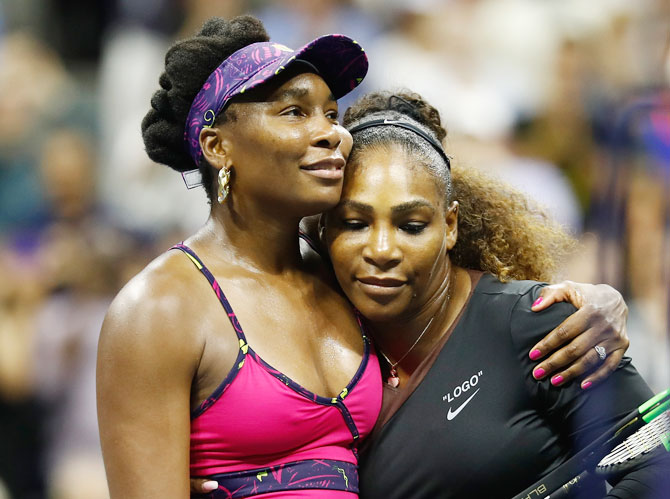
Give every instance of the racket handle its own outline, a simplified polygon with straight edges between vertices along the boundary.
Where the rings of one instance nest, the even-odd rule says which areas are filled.
[[[594,477],[589,471],[584,471],[550,494],[545,497],[545,499],[556,499],[572,497],[573,493],[579,490],[588,481]]]

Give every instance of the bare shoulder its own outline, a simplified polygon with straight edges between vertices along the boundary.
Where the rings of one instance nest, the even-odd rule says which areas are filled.
[[[161,347],[159,351],[169,355],[173,350],[184,361],[200,353],[204,340],[197,337],[197,328],[188,328],[188,324],[194,320],[198,313],[197,302],[189,289],[193,286],[193,270],[189,261],[173,251],[162,254],[129,281],[113,300],[107,312],[103,325],[100,338],[100,355],[119,346],[128,354],[132,348],[148,354],[155,348]],[[153,352],[152,357],[157,354],[158,350]]]
[[[185,323],[196,308],[188,301],[193,280],[188,278],[187,269],[172,251],[158,257],[127,284],[114,299],[105,318],[100,336],[96,377],[99,426],[103,453],[111,497],[135,498],[146,497],[147,490],[155,491],[155,497],[186,497],[188,491],[189,421],[192,381],[200,360],[203,343],[197,332],[184,331]]]

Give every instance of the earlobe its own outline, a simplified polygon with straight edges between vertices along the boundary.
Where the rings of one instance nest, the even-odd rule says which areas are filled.
[[[459,205],[458,201],[453,201],[446,213],[447,241],[447,249],[450,250],[454,247],[457,241],[458,233],[458,217]]]
[[[326,230],[326,214],[321,214],[318,219],[317,228],[318,237],[320,246],[327,249],[325,229]]]
[[[212,167],[219,169],[227,167],[229,168],[232,164],[231,152],[231,145],[230,141],[226,139],[218,128],[212,127],[208,127],[201,130],[200,137],[200,144],[203,152],[203,156]]]

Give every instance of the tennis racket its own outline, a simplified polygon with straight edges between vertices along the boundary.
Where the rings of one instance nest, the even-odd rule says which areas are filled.
[[[626,416],[586,447],[572,457],[557,469],[542,478],[522,492],[514,496],[513,499],[553,499],[569,497],[571,493],[577,491],[583,483],[592,477],[606,478],[624,471],[652,459],[670,453],[670,388],[653,397]]]

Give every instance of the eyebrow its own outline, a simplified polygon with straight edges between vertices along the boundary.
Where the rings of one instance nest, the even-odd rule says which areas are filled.
[[[367,204],[356,201],[348,200],[342,200],[339,206],[353,209],[359,211],[369,213],[374,211],[372,206]]]
[[[393,215],[401,214],[420,208],[428,208],[434,211],[432,205],[426,201],[422,200],[413,200],[392,207],[391,211]],[[344,200],[340,202],[340,206],[354,209],[361,212],[370,213],[374,211],[374,208],[370,205],[356,201],[350,200]]]
[[[392,207],[392,215],[400,214],[414,210],[420,208],[428,208],[434,211],[432,205],[426,201],[422,200],[415,200],[397,205]]]

